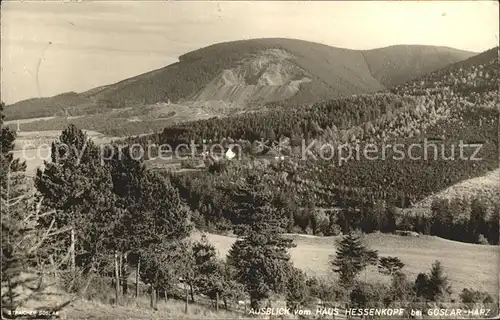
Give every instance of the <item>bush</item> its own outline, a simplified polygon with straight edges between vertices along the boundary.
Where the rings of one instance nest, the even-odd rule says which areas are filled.
[[[489,245],[489,243],[486,237],[482,234],[481,233],[478,237],[477,243],[483,245]]]
[[[350,300],[353,305],[360,308],[367,307],[380,307],[386,305],[386,299],[389,294],[389,289],[386,285],[378,283],[372,284],[373,283],[357,282],[350,294]]]
[[[313,297],[319,299],[326,305],[332,305],[333,302],[338,301],[345,301],[346,295],[346,291],[342,287],[335,283],[325,278],[310,277],[306,280],[306,284],[308,288],[308,294],[311,298]]]
[[[339,225],[336,223],[335,222],[333,218],[329,218],[331,219],[330,222],[327,227],[323,230],[323,234],[327,236],[338,236],[342,234],[342,231]]]
[[[469,308],[473,307],[477,304],[484,304],[493,303],[493,298],[490,294],[486,292],[482,292],[471,289],[464,288],[460,294],[459,296],[462,303],[466,304]]]

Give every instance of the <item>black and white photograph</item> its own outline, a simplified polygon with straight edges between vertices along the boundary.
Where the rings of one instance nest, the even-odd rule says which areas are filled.
[[[500,273],[500,201],[499,2],[494,0],[430,1],[272,1],[8,0],[1,3],[0,177],[1,195],[1,319],[255,319],[284,320],[315,319],[499,319]]]

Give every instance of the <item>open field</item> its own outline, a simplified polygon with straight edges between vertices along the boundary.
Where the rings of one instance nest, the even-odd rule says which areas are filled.
[[[407,265],[403,268],[410,279],[414,279],[421,272],[428,272],[434,260],[440,260],[451,283],[455,298],[463,288],[472,288],[477,290],[486,291],[498,298],[499,273],[500,265],[500,250],[497,246],[469,244],[447,240],[431,236],[409,237],[387,234],[379,234],[375,233],[366,235],[365,239],[368,246],[379,251],[379,256],[397,256]],[[335,253],[335,241],[341,237],[321,237],[301,235],[291,235],[295,240],[297,247],[291,249],[291,255],[294,265],[312,276],[332,276],[328,263],[330,255]],[[209,241],[215,245],[221,256],[225,256],[236,238],[211,234],[207,234]],[[388,281],[389,277],[379,274],[376,267],[372,267],[360,276],[370,281]],[[194,240],[200,235],[193,235]]]

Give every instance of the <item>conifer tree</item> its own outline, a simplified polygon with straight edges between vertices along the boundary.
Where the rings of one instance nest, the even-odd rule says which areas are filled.
[[[444,274],[444,270],[442,266],[440,261],[435,261],[432,265],[430,272],[428,276],[428,296],[431,301],[442,301],[446,299],[452,292],[451,287],[448,283],[448,278]]]
[[[247,186],[241,191],[241,199],[245,199],[244,205],[248,226],[245,230],[243,239],[236,241],[231,248],[228,255],[228,261],[236,270],[236,279],[244,285],[250,297],[252,308],[258,309],[261,300],[271,297],[271,293],[278,293],[283,292],[292,267],[289,254],[287,250],[294,246],[293,240],[285,238],[280,234],[283,230],[283,221],[279,214],[271,208],[267,199],[257,193],[259,178],[254,176],[247,180]]]
[[[378,268],[380,273],[391,276],[395,274],[400,273],[402,268],[404,267],[404,264],[399,258],[395,257],[381,257],[379,261],[379,263]]]
[[[101,165],[99,149],[83,132],[71,124],[52,145],[51,162],[45,162],[45,168],[37,170],[35,181],[36,186],[43,198],[43,206],[56,210],[56,226],[61,227],[69,226],[72,230],[73,236],[65,238],[67,246],[72,248],[72,256],[71,266],[74,270],[76,263],[88,269],[91,262],[100,254],[109,249],[114,250],[118,246],[116,228],[120,224],[123,213],[115,207],[115,197],[112,191],[112,181],[110,173],[106,166]],[[45,225],[51,221],[44,221]]]
[[[150,299],[150,305],[152,309],[157,309],[158,294],[160,289],[163,289],[166,294],[178,284],[180,280],[186,278],[186,273],[190,271],[191,261],[187,244],[179,241],[162,241],[164,242],[152,244],[141,251],[141,263],[140,276],[143,282],[149,285]]]
[[[308,298],[308,289],[306,283],[306,278],[304,273],[300,270],[294,267],[293,267],[287,283],[286,292],[286,298],[287,306],[293,310],[297,310],[299,308],[304,305],[304,304]]]
[[[478,199],[474,199],[471,203],[470,207],[471,207],[470,217],[469,221],[468,228],[470,235],[470,239],[473,243],[477,243],[480,234],[484,234],[486,230],[486,206],[482,201]]]
[[[168,245],[169,242],[176,243],[187,236],[192,228],[189,219],[187,210],[181,203],[178,192],[171,184],[169,180],[146,168],[143,159],[139,157],[136,150],[127,146],[122,148],[116,145],[107,148],[103,151],[106,166],[110,171],[112,183],[112,192],[116,198],[115,205],[117,209],[122,211],[121,222],[117,227],[115,239],[120,242],[119,251],[133,253],[135,258],[136,275],[145,274],[141,269],[142,256],[147,255],[149,260],[158,258],[153,258],[156,246]],[[148,262],[151,269],[153,266],[162,267],[156,264]],[[136,281],[136,295],[138,292],[138,281]],[[123,284],[125,290],[127,284],[124,279]]]
[[[193,261],[193,275],[190,287],[191,287],[191,298],[194,302],[194,296],[193,289],[194,287],[200,292],[214,299],[218,295],[222,298],[224,276],[221,264],[217,260],[217,253],[215,247],[209,243],[205,235],[203,235],[200,241],[194,243],[192,247]]]
[[[429,278],[427,274],[425,273],[419,273],[416,278],[414,286],[415,288],[416,296],[423,299],[428,300],[429,296],[428,289]]]
[[[335,257],[332,257],[331,264],[334,272],[339,274],[339,282],[346,287],[350,287],[353,283],[357,275],[369,265],[373,265],[377,263],[378,255],[378,251],[368,249],[362,242],[360,236],[352,232],[343,237],[341,241],[339,241]]]

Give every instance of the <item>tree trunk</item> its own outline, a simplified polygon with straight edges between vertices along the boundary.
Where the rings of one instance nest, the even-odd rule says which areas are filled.
[[[227,300],[225,297],[223,299],[225,310],[228,311],[228,307]]]
[[[123,273],[122,270],[122,253],[118,253],[118,274],[120,278],[120,284],[121,286],[121,281]]]
[[[136,273],[135,282],[136,280],[135,289],[135,293],[136,299],[139,295],[139,287],[140,269],[140,258],[139,256],[137,263],[136,269]]]
[[[157,287],[155,295],[156,300],[155,301],[155,306],[159,305],[158,304],[159,296],[160,291],[158,287]]]
[[[75,248],[75,241],[76,243],[75,236],[75,232],[73,226],[71,229],[71,241],[70,248],[71,262],[70,260],[71,266],[70,264],[72,274],[74,275],[76,271],[76,267]]]
[[[193,303],[195,302],[194,295],[194,291],[193,286],[194,285],[190,284],[190,288],[191,302]]]
[[[187,283],[185,281],[185,309],[184,311],[187,315],[188,311],[188,302],[189,298],[188,287]]]
[[[119,270],[118,253],[115,249],[114,257],[115,275],[115,303],[118,304],[119,300],[120,283]]]
[[[12,282],[9,274],[7,279],[8,285],[8,290],[10,306],[9,307],[10,314],[13,318],[15,315],[14,313],[16,308],[14,304],[14,295],[12,286]]]
[[[126,296],[128,292],[128,274],[127,270],[128,262],[127,255],[122,255],[122,258],[124,261],[122,265],[122,291],[124,296]]]
[[[251,297],[250,300],[250,306],[252,310],[253,308],[253,311],[257,311],[259,308],[259,303],[257,299]]]
[[[168,293],[166,289],[164,289],[164,295],[165,303],[169,302],[168,301]]]
[[[123,268],[122,270],[123,265],[122,260],[123,258],[122,253],[118,253],[118,269],[119,283],[120,289],[123,293]]]
[[[153,285],[154,284],[150,284],[150,307],[155,310],[157,309],[156,302],[156,290]]]
[[[220,310],[219,309],[219,294],[220,293],[216,292],[216,311]]]

